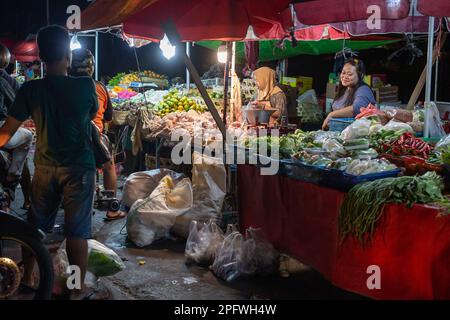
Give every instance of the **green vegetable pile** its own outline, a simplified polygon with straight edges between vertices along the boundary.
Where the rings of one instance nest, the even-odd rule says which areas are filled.
[[[120,73],[118,74],[111,79],[108,83],[108,85],[112,87],[117,86],[119,85],[122,79],[125,75],[125,73]]]
[[[386,143],[390,143],[396,140],[405,133],[405,129],[395,130],[385,130],[383,129],[378,132],[370,136],[370,146],[376,149],[381,150],[382,145]]]
[[[450,200],[442,196],[443,184],[442,178],[434,172],[428,172],[421,176],[407,176],[396,178],[387,178],[359,184],[352,188],[346,196],[341,208],[339,218],[339,230],[342,241],[346,239],[348,235],[353,235],[364,245],[372,239],[377,223],[381,217],[385,204],[392,203],[405,203],[409,209],[415,204],[435,204],[441,206],[446,213],[450,210]]]

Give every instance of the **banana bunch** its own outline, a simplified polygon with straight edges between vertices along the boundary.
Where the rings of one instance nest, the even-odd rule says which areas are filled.
[[[165,76],[161,75],[149,70],[147,70],[143,72],[144,76],[149,78],[160,79],[165,79]]]

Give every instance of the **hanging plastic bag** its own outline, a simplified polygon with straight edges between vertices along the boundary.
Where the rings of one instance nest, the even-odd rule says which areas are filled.
[[[439,111],[435,103],[431,102],[429,105],[428,112],[426,110],[425,115],[425,120],[426,124],[425,127],[428,128],[429,134],[430,137],[437,138],[437,137],[441,138],[445,136],[446,136],[446,134],[442,124],[442,122]]]
[[[203,266],[208,266],[212,264],[224,239],[224,235],[221,229],[213,222],[209,222],[205,224],[192,221],[191,223],[189,236],[186,243],[185,255],[188,260]]]
[[[96,240],[90,239],[88,242],[88,271],[95,275],[96,277],[100,277],[111,276],[125,269],[125,266],[121,258],[111,249]]]
[[[193,195],[192,186],[190,180],[186,178],[176,183],[169,174],[161,180],[157,188],[146,198],[135,202],[130,211],[127,217],[127,228],[128,236],[137,246],[142,247],[152,244],[156,240],[164,238],[169,232],[175,223],[177,217],[185,213],[193,207]]]

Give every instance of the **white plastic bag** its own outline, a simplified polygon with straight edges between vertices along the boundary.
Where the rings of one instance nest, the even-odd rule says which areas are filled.
[[[226,195],[226,170],[222,159],[205,156],[197,152],[193,152],[193,159],[192,181],[193,195],[193,205],[192,209],[178,216],[171,231],[176,235],[187,238],[189,234],[189,229],[190,223],[194,220],[200,222],[207,222],[211,220],[216,223],[220,223],[223,203]]]
[[[425,111],[425,123],[426,123],[425,127],[428,128],[429,136],[432,137],[437,138],[435,137],[441,138],[445,136],[446,136],[446,134],[442,124],[442,122],[439,111],[435,103],[431,102],[429,106]]]
[[[130,175],[127,179],[124,187],[122,199],[122,203],[129,208],[139,199],[143,199],[149,196],[154,190],[158,185],[162,178],[169,174],[176,182],[184,178],[184,175],[180,174],[168,169],[156,169],[158,170],[153,170],[141,172],[137,172]]]
[[[369,136],[371,124],[371,121],[366,119],[360,119],[355,121],[342,131],[341,136],[342,140],[350,140],[359,138],[363,138]]]
[[[221,229],[213,222],[209,222],[205,224],[201,223],[197,223],[197,221],[191,221],[190,233],[186,243],[185,255],[188,261],[192,261],[200,265],[207,266],[211,265],[213,263],[220,246],[224,239],[224,235]]]
[[[157,188],[146,198],[135,202],[130,211],[127,217],[127,228],[128,236],[137,246],[142,247],[149,245],[156,240],[164,238],[173,226],[177,217],[185,213],[192,208],[193,202],[193,195],[192,186],[190,180],[186,178],[176,183],[169,174],[161,180]]]
[[[298,97],[297,102],[298,104],[305,103],[309,103],[317,105],[319,104],[319,102],[317,98],[316,93],[314,89],[309,89],[311,90],[308,90],[304,93]]]

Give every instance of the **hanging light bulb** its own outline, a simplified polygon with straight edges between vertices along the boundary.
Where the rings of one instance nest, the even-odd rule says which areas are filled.
[[[70,44],[70,48],[72,51],[77,49],[81,49],[82,48],[81,44],[78,40],[77,35],[74,35],[71,40]]]
[[[227,61],[227,49],[226,45],[221,45],[218,49],[218,53],[217,55],[219,64],[220,63],[226,63]]]
[[[176,47],[171,45],[171,44],[166,34],[164,34],[164,38],[161,40],[160,45],[160,49],[161,49],[164,56],[165,57],[169,60],[173,57],[175,56],[176,51]]]

